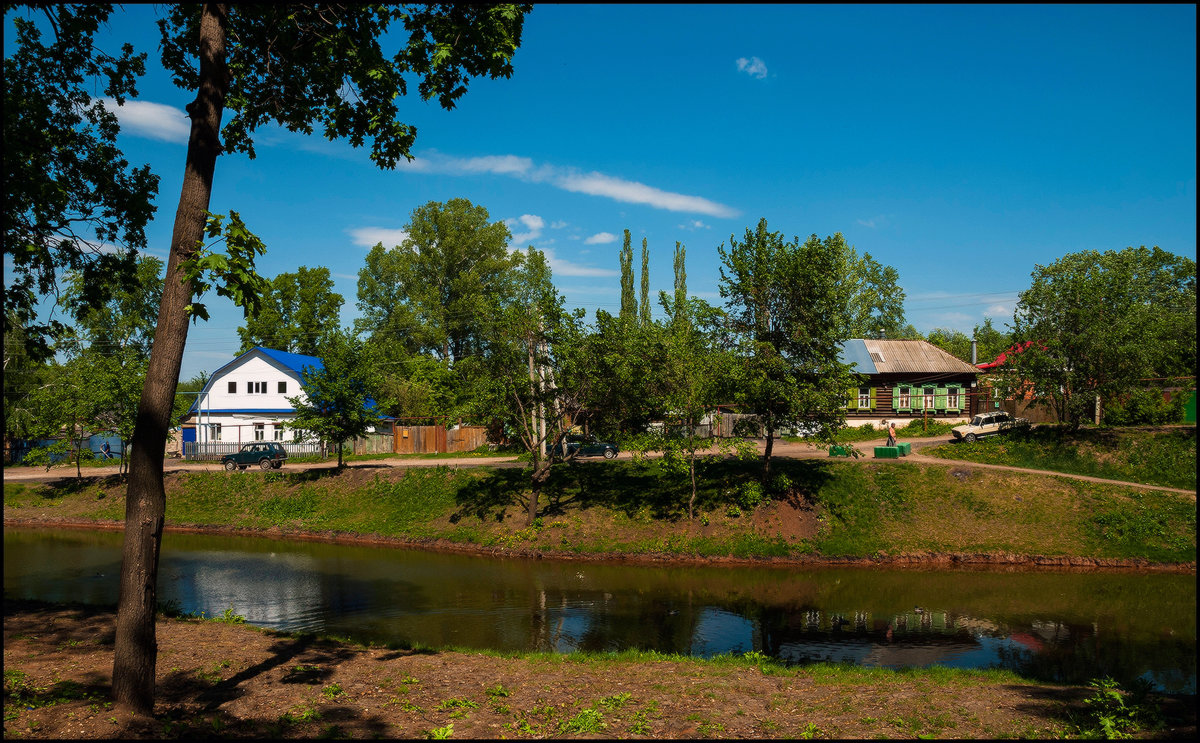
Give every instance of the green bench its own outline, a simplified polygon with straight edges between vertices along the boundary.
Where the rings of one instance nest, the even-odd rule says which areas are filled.
[[[834,445],[829,450],[829,456],[833,457],[835,456],[850,457],[851,453],[849,447]]]
[[[899,458],[901,449],[897,446],[876,446],[874,449],[874,458]]]

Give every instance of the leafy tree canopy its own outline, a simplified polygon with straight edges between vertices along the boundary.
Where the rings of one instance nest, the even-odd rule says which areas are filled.
[[[112,5],[48,5],[11,17],[15,34],[13,53],[4,60],[4,158],[5,206],[1,214],[5,262],[5,337],[20,326],[28,351],[36,360],[49,357],[51,341],[66,329],[59,320],[37,320],[38,297],[56,293],[61,272],[68,269],[78,277],[72,309],[83,311],[106,303],[114,290],[133,291],[137,282],[136,260],[146,244],[145,227],[153,213],[159,178],[146,167],[132,168],[117,146],[118,120],[95,93],[99,90],[119,104],[136,93],[136,79],[144,73],[145,54],[135,54],[131,45],[125,43],[117,56],[105,52],[94,45],[95,30],[111,16]],[[44,14],[50,34],[41,32],[32,13]]]
[[[358,306],[363,316],[358,328],[368,332],[373,340],[401,341],[410,352],[432,353],[453,365],[456,361],[481,352],[489,326],[513,292],[511,276],[521,260],[508,252],[509,230],[502,222],[491,222],[486,209],[461,198],[444,203],[432,201],[414,210],[405,229],[407,237],[403,244],[390,249],[378,244],[368,254],[365,267],[359,272]]]
[[[271,281],[269,291],[263,296],[257,313],[246,317],[246,325],[237,329],[242,345],[239,354],[258,346],[262,346],[307,355],[318,355],[318,350],[339,327],[342,296],[335,292],[329,269],[325,267],[311,268],[300,266],[298,271],[281,273]]]
[[[1066,255],[1047,266],[1036,266],[1030,288],[1021,292],[1014,316],[1015,340],[1029,343],[1029,348],[1012,356],[1012,367],[1031,384],[1037,397],[1055,408],[1063,422],[1079,422],[1091,410],[1095,395],[1110,401],[1144,384],[1146,379],[1177,375],[1195,376],[1196,361],[1196,262],[1156,248],[1138,247],[1114,251],[1085,251]]]
[[[379,419],[378,410],[373,398],[377,382],[374,370],[375,364],[368,344],[348,331],[339,331],[330,335],[326,344],[320,349],[323,368],[308,367],[300,372],[304,396],[288,397],[289,401],[296,410],[296,416],[289,425],[295,429],[306,432],[321,440],[336,444],[338,449],[338,468],[344,467],[343,445],[346,440],[365,434]]]

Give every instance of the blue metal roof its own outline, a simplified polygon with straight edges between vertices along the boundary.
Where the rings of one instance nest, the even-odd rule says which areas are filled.
[[[860,339],[851,339],[842,343],[840,356],[843,363],[851,364],[851,372],[866,374],[877,374],[877,368],[866,347],[864,340]]]
[[[293,353],[257,346],[254,350],[260,351],[265,355],[299,374],[307,367],[313,367],[316,372],[324,369],[323,361],[318,357]]]

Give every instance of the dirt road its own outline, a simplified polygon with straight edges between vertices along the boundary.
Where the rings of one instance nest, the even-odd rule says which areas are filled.
[[[1197,491],[1139,483],[1113,480],[1090,476],[1002,465],[977,463],[922,455],[921,449],[949,442],[945,435],[904,440],[913,448],[908,456],[898,459],[875,459],[872,454],[875,447],[885,445],[885,439],[857,442],[853,446],[861,455],[845,461],[885,463],[904,461],[943,466],[963,466],[1043,474],[1099,483],[1115,484],[1144,489],[1159,490],[1195,496]],[[473,456],[456,458],[389,458],[348,463],[347,467],[358,469],[431,467],[444,466],[452,468],[471,467],[521,467],[523,462],[512,456],[481,457]],[[4,480],[23,481],[52,481],[74,476],[74,466],[61,465],[47,470],[42,467],[9,467],[4,470]],[[801,459],[829,457],[827,451],[813,444],[776,440],[773,449],[773,456]],[[219,472],[224,470],[218,462],[191,462],[169,458],[164,465],[164,472],[198,471]],[[309,463],[290,462],[284,465],[287,470],[333,470],[337,464],[326,462]],[[90,477],[118,474],[118,465],[108,466],[88,466],[83,469],[84,475]],[[617,458],[624,460],[632,459],[632,454],[623,451]],[[760,454],[764,449],[764,442],[757,444]]]

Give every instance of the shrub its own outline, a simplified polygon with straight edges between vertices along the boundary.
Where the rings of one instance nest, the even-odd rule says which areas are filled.
[[[737,493],[736,504],[742,508],[748,510],[752,510],[765,500],[765,494],[762,485],[756,481],[749,481],[742,484]]]
[[[1164,399],[1163,391],[1155,387],[1132,391],[1124,400],[1111,403],[1103,415],[1104,424],[1113,425],[1160,425],[1180,422],[1183,418],[1185,395],[1175,394],[1170,401]]]

